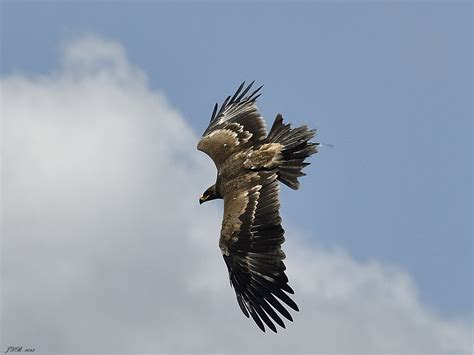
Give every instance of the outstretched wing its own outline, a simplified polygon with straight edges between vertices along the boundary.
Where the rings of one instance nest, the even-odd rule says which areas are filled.
[[[216,104],[213,111],[210,122],[198,144],[197,148],[210,156],[218,168],[229,156],[240,149],[253,145],[266,138],[266,130],[265,123],[258,111],[255,103],[256,99],[260,96],[259,91],[262,86],[247,95],[251,88],[254,82],[250,84],[244,89],[245,82],[243,82],[232,97],[228,96],[220,107]]]
[[[280,246],[284,241],[283,230],[279,213],[279,188],[276,174],[272,172],[252,172],[239,178],[248,180],[240,186],[248,184],[248,188],[235,190],[224,197],[224,217],[219,245],[228,269],[230,281],[236,293],[238,304],[246,317],[251,316],[261,330],[265,331],[264,322],[272,331],[277,332],[274,322],[285,328],[284,323],[277,311],[284,317],[292,321],[291,315],[281,302],[298,312],[298,306],[286,293],[294,294],[288,282],[283,261],[285,255]]]

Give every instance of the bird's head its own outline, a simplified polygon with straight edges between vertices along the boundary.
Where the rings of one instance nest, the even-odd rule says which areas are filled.
[[[221,198],[221,197],[218,193],[215,185],[212,185],[206,190],[200,198],[199,201],[200,204],[204,203],[204,202],[219,198]]]

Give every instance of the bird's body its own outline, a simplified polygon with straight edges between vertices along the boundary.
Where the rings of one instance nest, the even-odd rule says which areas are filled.
[[[317,152],[317,143],[308,142],[316,133],[305,126],[294,129],[283,123],[283,117],[278,114],[270,131],[267,135],[264,121],[256,109],[255,102],[259,88],[249,95],[245,96],[253,83],[242,91],[243,83],[232,98],[228,96],[218,112],[216,103],[210,123],[198,144],[198,149],[209,155],[216,165],[217,171],[216,183],[206,190],[199,202],[220,198],[224,199],[224,213],[219,245],[229,272],[230,281],[235,290],[240,308],[247,317],[251,316],[261,329],[265,330],[262,320],[270,329],[276,332],[275,322],[281,326],[286,327],[276,311],[291,321],[291,316],[280,301],[295,310],[299,310],[297,306],[286,293],[294,293],[288,284],[283,261],[285,255],[281,249],[284,239],[279,212],[279,180],[295,190],[299,187],[298,176],[306,175],[300,171],[307,165],[304,161],[308,156]]]
[[[248,182],[255,178],[257,174],[255,173],[260,169],[267,169],[269,170],[275,167],[277,163],[275,159],[281,150],[282,146],[277,143],[271,143],[249,148],[235,153],[228,157],[223,163],[218,170],[218,178],[216,182],[217,191],[223,196],[229,192],[239,188],[247,186]]]

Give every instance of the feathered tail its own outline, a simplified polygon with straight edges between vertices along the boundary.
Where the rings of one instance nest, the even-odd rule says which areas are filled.
[[[317,152],[318,143],[308,141],[316,135],[316,130],[310,130],[307,126],[303,126],[296,128],[291,128],[289,124],[283,124],[283,118],[281,114],[278,114],[269,133],[266,141],[269,143],[279,143],[284,146],[281,152],[281,162],[278,166],[278,180],[295,190],[299,188],[299,184],[298,177],[307,175],[301,171],[306,166],[310,164],[303,161],[309,156]]]

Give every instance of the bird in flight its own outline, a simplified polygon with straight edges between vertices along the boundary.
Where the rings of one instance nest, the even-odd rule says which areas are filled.
[[[305,175],[301,170],[308,165],[306,158],[317,152],[318,143],[308,141],[315,136],[315,130],[311,130],[304,126],[292,129],[289,123],[284,125],[282,115],[278,114],[268,134],[265,123],[256,106],[256,101],[260,94],[261,87],[248,94],[254,82],[245,87],[245,81],[239,87],[233,96],[227,97],[220,107],[216,103],[209,124],[198,143],[197,148],[207,154],[215,163],[217,170],[217,181],[206,190],[200,198],[200,203],[216,199],[224,199],[224,211],[219,244],[229,275],[231,285],[235,291],[238,303],[242,311],[247,318],[251,316],[261,330],[265,331],[264,322],[272,331],[278,332],[274,323],[286,328],[281,316],[292,321],[292,316],[284,305],[298,312],[298,305],[287,295],[295,293],[288,284],[284,263],[285,255],[281,248],[285,239],[279,212],[279,181],[295,190],[299,188],[298,177]]]

